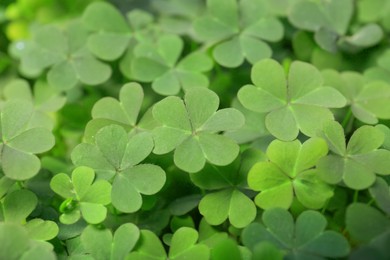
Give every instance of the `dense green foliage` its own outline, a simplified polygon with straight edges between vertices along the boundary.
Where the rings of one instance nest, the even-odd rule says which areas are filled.
[[[0,259],[12,260],[59,259],[143,260],[308,259],[390,259],[390,61],[390,0],[157,0],[141,1],[5,0],[0,6]]]

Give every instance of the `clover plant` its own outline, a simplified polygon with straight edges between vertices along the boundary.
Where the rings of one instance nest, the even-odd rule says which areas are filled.
[[[60,0],[7,0],[0,4],[0,259],[12,260],[25,259],[61,260],[70,259],[100,260],[205,259],[217,260],[282,259],[389,259],[390,220],[390,45],[387,37],[390,30],[390,0],[94,0],[82,1]]]

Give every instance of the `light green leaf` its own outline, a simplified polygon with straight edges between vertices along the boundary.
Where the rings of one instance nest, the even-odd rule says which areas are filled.
[[[59,231],[59,229],[56,223],[52,221],[45,221],[41,219],[31,219],[25,226],[26,229],[29,234],[29,237],[36,240],[50,240],[56,237]]]
[[[115,233],[113,239],[111,258],[112,259],[125,259],[126,255],[134,248],[140,236],[140,232],[137,226],[131,223],[127,223],[122,225],[115,231]]]
[[[64,198],[75,198],[75,195],[73,191],[72,192],[73,186],[71,180],[67,174],[63,173],[58,173],[60,174],[57,174],[52,178],[50,182],[50,186],[53,191],[58,194]]]
[[[108,61],[112,61],[117,59],[123,54],[129,43],[130,35],[125,35],[116,33],[107,32],[103,33],[99,33],[90,35],[87,42],[88,49],[94,54],[98,57],[104,60]]]
[[[41,166],[39,158],[37,156],[19,151],[4,145],[2,153],[2,168],[6,176],[12,179],[17,180],[25,180],[31,178],[37,174]]]
[[[288,141],[294,140],[298,136],[299,130],[296,120],[293,113],[289,107],[283,107],[272,111],[266,116],[265,120],[266,128],[272,135],[281,140]]]
[[[328,144],[329,149],[333,152],[339,155],[344,155],[346,152],[346,145],[343,126],[336,121],[329,121],[323,124],[323,134]]]
[[[141,164],[128,169],[123,173],[131,182],[137,191],[143,194],[147,195],[151,195],[156,193],[161,190],[161,189],[165,183],[166,178],[164,170],[159,166],[151,164]]]
[[[74,188],[74,192],[77,194],[78,200],[82,200],[85,194],[87,194],[88,190],[91,186],[94,180],[95,176],[95,174],[92,168],[80,166],[75,169],[72,173],[72,183]]]
[[[21,226],[16,224],[10,223],[6,223],[2,222],[0,225],[0,259],[15,260],[21,259],[23,252],[25,252],[29,249],[30,245],[30,240],[29,242],[27,231]]]
[[[215,132],[224,131],[231,131],[236,130],[240,128],[244,125],[245,121],[245,119],[241,112],[233,108],[225,108],[227,109],[222,109],[215,112],[215,114],[208,118],[208,119],[203,125],[200,130],[205,131]]]
[[[240,40],[237,36],[233,38],[228,40],[221,43],[214,48],[213,52],[213,56],[216,61],[223,66],[231,68],[234,68],[240,66],[244,61],[244,57],[241,51],[241,47]]]
[[[75,70],[71,63],[66,61],[62,61],[62,62],[55,64],[49,71],[47,75],[47,81],[49,85],[59,89],[62,90],[67,90],[72,88],[76,86],[78,82],[77,72]]]
[[[175,71],[171,70],[169,70],[160,76],[156,77],[152,84],[152,87],[155,92],[159,94],[167,96],[170,95],[176,95],[179,93],[180,89],[180,84],[179,80],[176,75]]]
[[[238,92],[237,96],[239,100],[244,107],[248,109],[256,112],[263,113],[269,112],[282,107],[286,104],[284,101],[277,98],[269,93],[265,90],[256,87],[252,85],[245,85]],[[260,99],[263,102],[259,102]],[[277,85],[272,85],[275,86]]]
[[[239,150],[239,146],[233,141],[227,137],[220,135],[211,134],[205,133],[199,133],[199,143],[202,149],[205,158],[212,163],[216,165],[226,165],[230,163],[238,156]]]
[[[361,154],[370,152],[378,148],[383,144],[384,140],[384,134],[378,129],[371,126],[362,126],[354,132],[349,141],[347,147],[347,154]]]
[[[190,137],[185,140],[179,145],[177,147],[174,153],[174,162],[179,168],[189,172],[197,172],[201,170],[204,166],[206,162],[201,145],[194,137]]]
[[[102,205],[93,203],[85,202],[81,202],[80,205],[80,210],[83,217],[85,221],[91,224],[97,224],[103,222],[106,217],[107,212],[107,208]]]
[[[109,229],[98,229],[95,227],[90,225],[85,228],[80,236],[82,244],[89,254],[90,253],[95,259],[100,260],[110,259],[111,251],[112,234]]]
[[[182,227],[176,231],[173,235],[169,252],[169,259],[195,259],[193,260],[202,259],[209,259],[210,249],[205,245],[199,244],[198,246],[196,243],[198,239],[198,232],[191,228],[186,227]]]
[[[192,130],[188,116],[185,106],[183,102],[180,98],[171,96],[173,97],[168,97],[155,104],[153,110],[153,117],[165,126],[181,129],[188,131],[192,131]],[[167,111],[175,111],[175,114],[171,113],[167,113]]]
[[[138,210],[142,205],[142,198],[139,192],[135,188],[131,182],[131,180],[125,176],[120,173],[114,180],[112,187],[112,191],[111,196],[113,206],[119,210],[123,212],[134,212]]]
[[[141,233],[140,238],[133,252],[132,252],[128,255],[126,259],[132,259],[139,260],[146,259],[150,260],[155,259],[155,260],[159,259],[164,260],[162,259],[166,259],[167,256],[163,246],[160,241],[158,237],[152,232],[148,230],[141,230]]]
[[[295,100],[294,99],[294,103],[308,105],[313,105],[333,108],[337,108],[344,107],[346,104],[346,100],[342,94],[335,89],[330,87],[322,87],[324,88],[320,88],[316,89],[309,93]]]
[[[17,190],[7,194],[8,195],[4,198],[3,207],[4,220],[7,222],[12,222],[16,223],[21,224],[26,221],[26,219],[35,208],[37,206],[38,200],[35,194],[28,190],[22,189],[24,190]]]

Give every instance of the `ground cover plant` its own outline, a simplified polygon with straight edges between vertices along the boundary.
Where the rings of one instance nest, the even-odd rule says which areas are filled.
[[[202,259],[300,259],[314,260],[323,259],[390,259],[390,50],[390,0],[159,0],[139,1],[5,0],[0,5],[0,259],[99,259],[103,260]]]

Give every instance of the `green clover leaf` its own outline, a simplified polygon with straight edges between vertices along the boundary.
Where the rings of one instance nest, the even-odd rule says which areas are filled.
[[[144,98],[144,93],[142,87],[137,83],[126,83],[121,89],[119,93],[119,100],[111,97],[104,97],[96,102],[92,109],[92,120],[87,123],[84,134],[84,140],[89,143],[94,143],[95,136],[98,131],[105,126],[116,124],[123,127],[132,135],[154,127],[156,124],[154,121],[150,110],[144,114],[142,118],[138,120],[141,108]]]
[[[374,81],[378,80],[381,81],[388,82],[386,83],[390,84],[390,78],[389,74],[390,68],[390,51],[388,50],[387,50],[381,54],[376,61],[377,66],[373,66],[369,68],[364,71],[364,77],[369,80]]]
[[[75,147],[71,155],[73,163],[78,166],[87,166],[93,168],[96,172],[99,178],[112,180],[112,189],[111,194],[112,204],[119,210],[123,212],[134,212],[140,209],[142,204],[142,199],[141,194],[152,195],[158,192],[164,186],[166,178],[164,170],[160,166],[149,164],[138,164],[142,161],[150,154],[154,146],[151,134],[145,132],[134,135],[130,138],[123,127],[116,125],[112,125],[104,127],[97,132],[94,144],[82,143]]]
[[[256,163],[249,172],[248,177],[248,183],[250,188],[260,192],[255,199],[255,203],[260,207],[264,209],[275,207],[279,207],[289,209],[295,196],[306,208],[317,209],[322,208],[327,200],[333,196],[333,189],[318,177],[317,169],[313,169],[319,159],[328,153],[328,149],[325,141],[319,138],[312,138],[301,144],[300,140],[286,142],[275,140],[268,146],[267,155],[270,161]]]
[[[106,218],[107,210],[104,206],[109,204],[111,201],[111,184],[105,180],[100,180],[94,181],[95,177],[95,173],[92,168],[80,166],[73,170],[71,179],[66,173],[60,173],[54,176],[50,182],[50,186],[52,190],[62,197],[66,199],[63,203],[60,208],[61,213],[63,213],[60,217],[60,221],[65,224],[72,224],[79,220],[80,216],[82,216],[86,222],[93,224],[97,224],[101,222]]]
[[[317,164],[318,173],[325,182],[332,184],[336,184],[342,182],[351,189],[360,190],[368,188],[373,185],[376,179],[376,174],[383,175],[390,175],[390,151],[378,148],[384,143],[384,134],[378,129],[372,126],[362,126],[353,133],[347,145],[345,140],[344,133],[342,126],[335,121],[331,121],[324,124],[323,137],[327,142],[332,153],[327,156],[320,159]]]
[[[315,136],[323,122],[333,119],[333,115],[328,108],[336,108],[345,106],[346,102],[345,98],[334,88],[323,86],[323,79],[319,71],[312,65],[298,61],[294,61],[291,65],[287,80],[283,68],[277,61],[266,59],[257,63],[252,67],[251,78],[254,85],[246,85],[241,88],[238,93],[238,98],[245,108],[260,113],[267,113],[265,120],[266,127],[270,133],[279,139],[286,141],[293,141],[298,135],[299,131],[310,137]]]
[[[25,259],[42,259],[53,260],[57,259],[55,254],[53,250],[53,246],[46,242],[30,240],[28,232],[27,230],[21,226],[14,223],[5,223],[1,222],[0,225],[0,259],[14,260]]]
[[[38,199],[36,195],[32,192],[28,190],[24,189],[22,190],[16,190],[11,192],[6,195],[2,203],[2,213],[3,217],[0,217],[7,223],[23,224],[28,236],[30,239],[43,241],[50,240],[56,237],[59,231],[59,229],[56,223],[52,221],[47,221],[40,219],[36,218],[32,219],[27,222],[26,221],[28,217],[33,211],[36,207],[38,203]]]
[[[64,105],[67,99],[52,87],[45,82],[39,81],[35,83],[33,93],[27,81],[20,79],[16,79],[9,82],[4,88],[3,93],[6,100],[15,99],[20,99],[25,100],[33,104],[34,110],[32,117],[33,125],[39,126],[43,126],[51,130],[54,128],[55,122],[53,119],[53,113],[61,109]]]
[[[264,153],[254,149],[248,149],[240,156],[240,160],[230,165],[223,167],[206,167],[201,171],[190,175],[192,182],[199,187],[203,189],[213,191],[203,196],[199,204],[199,210],[209,224],[214,225],[222,224],[227,218],[233,226],[239,228],[243,228],[253,221],[256,215],[256,207],[251,199],[246,195],[249,191],[246,180],[248,171],[247,166],[265,159]]]
[[[231,163],[237,156],[239,151],[239,147],[233,140],[217,133],[224,131],[238,129],[244,124],[244,117],[238,110],[231,108],[222,109],[217,111],[219,104],[219,98],[213,91],[203,88],[195,88],[187,91],[183,100],[178,97],[171,96],[166,98],[155,104],[152,111],[155,119],[163,125],[153,130],[155,145],[153,152],[156,154],[163,154],[168,153],[174,150],[174,162],[176,166],[185,171],[190,172],[196,172],[201,170],[207,161],[213,164],[221,166]]]
[[[390,97],[390,83],[382,82],[380,78],[371,80],[367,82],[361,74],[354,72],[347,72],[339,73],[333,70],[328,69],[321,72],[325,80],[325,84],[335,87],[338,91],[344,95],[347,100],[347,105],[349,105],[352,113],[359,120],[367,124],[377,124],[379,119],[390,119],[390,105],[388,101]]]
[[[16,54],[21,60],[20,71],[27,76],[35,77],[41,74],[45,69],[49,69],[47,76],[47,80],[50,85],[61,90],[67,90],[76,86],[79,82],[90,85],[96,85],[105,82],[111,75],[111,70],[109,66],[99,61],[86,49],[85,44],[87,35],[82,26],[78,23],[73,23],[63,30],[50,25],[40,27],[33,31],[32,40],[23,42],[17,42],[14,47]]]
[[[370,194],[375,201],[379,208],[383,210],[388,215],[390,215],[390,188],[388,184],[383,178],[379,177],[377,177],[376,181],[373,186],[372,185],[369,189]]]
[[[354,241],[359,242],[368,242],[382,234],[390,230],[390,221],[388,217],[378,210],[365,204],[361,203],[354,203],[349,205],[346,211],[346,216],[345,220],[347,229]]]
[[[133,252],[130,253],[126,259],[142,260],[143,259],[171,259],[173,260],[178,259],[201,260],[205,259],[209,259],[210,252],[209,248],[205,245],[197,244],[198,236],[198,232],[191,228],[186,227],[182,227],[174,233],[171,241],[171,245],[169,250],[169,254],[167,255],[161,242],[157,236],[152,232],[148,230],[141,230],[141,235],[139,240]]]
[[[379,22],[383,26],[386,31],[390,31],[390,21],[389,17],[390,11],[390,2],[383,0],[361,0],[356,3],[357,13],[357,18],[361,23]]]
[[[140,237],[140,232],[137,226],[131,223],[126,223],[117,228],[113,236],[110,229],[98,229],[93,226],[89,226],[84,229],[81,235],[81,240],[82,244],[85,248],[87,253],[91,254],[95,259],[106,259],[108,260],[125,259],[128,253],[132,251]]]
[[[35,126],[33,121],[34,109],[32,104],[27,101],[19,99],[12,99],[4,103],[0,111],[1,139],[0,143],[1,149],[1,164],[4,174],[9,178],[15,180],[26,180],[31,178],[37,174],[40,169],[41,164],[39,159],[35,154],[43,153],[51,149],[54,145],[54,136],[48,129],[40,126]]]
[[[152,87],[155,92],[164,95],[175,95],[179,93],[180,89],[186,90],[197,87],[207,87],[209,83],[208,77],[203,74],[212,68],[212,61],[204,52],[193,52],[179,61],[180,56],[183,50],[183,41],[179,36],[173,35],[162,35],[158,40],[156,44],[143,42],[137,45],[134,50],[135,59],[133,60],[132,67],[133,77],[138,80],[146,82],[152,82]]]
[[[243,230],[242,237],[243,244],[253,250],[258,243],[266,241],[281,249],[285,250],[289,259],[321,259],[326,257],[333,258],[346,257],[350,251],[350,247],[345,237],[334,231],[325,230],[327,223],[326,218],[318,212],[310,210],[305,211],[298,216],[295,223],[292,216],[287,210],[279,208],[272,208],[265,211],[262,216],[263,224],[257,223],[252,223]]]
[[[216,45],[213,50],[213,56],[216,62],[225,67],[238,67],[246,60],[253,64],[262,59],[271,57],[272,50],[265,41],[274,42],[279,41],[283,36],[283,27],[279,20],[267,14],[264,4],[260,1],[246,0],[239,1],[235,0],[207,0],[207,15],[196,19],[194,23],[194,29],[198,38]]]

